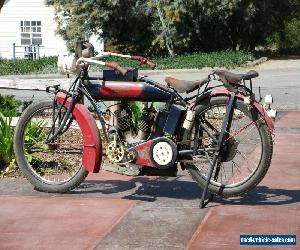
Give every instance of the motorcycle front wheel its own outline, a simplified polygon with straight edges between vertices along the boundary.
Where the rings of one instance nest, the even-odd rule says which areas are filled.
[[[50,142],[46,142],[48,137],[56,131],[66,111],[63,106],[60,110],[60,105],[51,101],[36,103],[29,106],[24,112],[20,118],[15,129],[14,140],[14,149],[17,163],[24,175],[37,190],[52,193],[62,193],[70,191],[82,183],[88,174],[88,173],[83,167],[81,162],[82,158],[83,142],[82,134],[79,126],[75,119],[71,116],[68,125],[68,129],[62,134]],[[53,111],[56,116],[59,112],[58,118],[54,123],[53,115]]]
[[[247,192],[254,188],[264,177],[270,165],[272,156],[273,146],[273,141],[270,131],[261,115],[256,109],[240,100],[236,100],[230,130],[225,134],[226,145],[221,151],[208,188],[209,192],[224,197],[231,197],[238,196]],[[200,122],[207,128],[209,132],[217,138],[220,133],[225,114],[228,101],[228,97],[212,97],[204,100],[197,106],[196,113],[195,123]],[[184,166],[189,172],[193,179],[203,188],[205,185],[210,168],[209,162],[204,159],[203,155],[193,157],[192,163],[184,164]],[[199,144],[203,148],[209,148],[217,145],[206,132],[202,132]],[[194,141],[194,127],[187,137]],[[213,159],[213,152],[208,156]]]

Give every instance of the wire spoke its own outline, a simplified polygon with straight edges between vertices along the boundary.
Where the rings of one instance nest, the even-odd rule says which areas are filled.
[[[23,139],[23,143],[26,154],[27,161],[36,176],[45,182],[52,183],[62,183],[68,180],[77,173],[81,166],[83,146],[83,140],[81,132],[77,123],[74,119],[68,129],[53,142],[45,144],[46,135],[50,130],[49,126],[53,126],[52,117],[53,108],[48,106],[33,114],[30,121],[27,124],[25,131],[25,135]]]
[[[241,152],[238,150],[237,149],[237,154],[238,152],[247,163],[250,167],[251,167],[251,166],[250,162],[249,162],[247,157]],[[253,171],[253,168],[251,171],[248,166],[247,168],[250,173],[254,172]]]

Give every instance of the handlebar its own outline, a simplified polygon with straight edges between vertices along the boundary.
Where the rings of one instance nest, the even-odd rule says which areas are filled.
[[[146,58],[141,56],[131,56],[131,59],[136,60],[140,62],[140,64],[144,64],[148,65],[153,71],[155,69],[156,65],[157,64],[153,63]]]
[[[120,65],[115,62],[105,62],[105,66],[106,66],[115,70],[120,73],[120,74],[124,76],[125,74],[126,76],[127,70],[122,68]]]
[[[84,58],[82,57],[77,60],[76,62],[76,66],[80,65],[82,62],[91,64],[91,63],[109,67],[115,70],[124,76],[127,72],[127,70],[122,68],[122,67],[115,62],[109,62],[99,61],[101,60],[98,60],[111,55],[121,57],[128,58],[139,61],[141,65],[142,64],[145,64],[149,66],[152,70],[155,69],[156,65],[157,64],[153,63],[146,58],[141,56],[135,56],[125,55],[109,52],[103,52],[102,55],[94,56],[96,57]]]

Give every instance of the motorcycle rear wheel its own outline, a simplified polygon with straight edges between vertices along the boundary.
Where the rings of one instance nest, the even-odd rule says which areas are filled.
[[[46,102],[35,103],[29,106],[24,112],[20,118],[15,129],[14,140],[14,149],[17,163],[24,175],[33,186],[39,191],[51,193],[64,193],[73,189],[82,183],[88,174],[81,164],[83,143],[83,139],[80,127],[74,118],[68,129],[56,139],[50,143],[45,142],[53,124],[53,109],[56,115],[60,107],[57,103],[54,110],[52,101],[44,101]],[[58,122],[55,122],[55,131],[58,127]],[[62,112],[67,111],[63,107]]]
[[[216,172],[216,166],[208,187],[208,192],[224,197],[232,197],[241,195],[246,193],[255,187],[264,177],[267,172],[271,162],[273,147],[273,141],[270,131],[263,118],[256,109],[246,104],[240,100],[236,100],[232,122],[230,131],[227,135],[229,146],[223,156],[219,158],[219,172]],[[196,113],[196,119],[200,119],[208,124],[212,125],[215,128],[210,128],[210,132],[216,135],[220,132],[222,124],[225,114],[228,97],[212,97],[204,100],[197,106]],[[199,164],[183,164],[190,174],[200,187],[204,188],[210,167],[207,161],[206,165],[203,162]],[[202,134],[202,142],[207,148],[213,144],[208,135]],[[193,133],[189,132],[189,139],[193,138]],[[195,157],[192,158],[196,162]]]

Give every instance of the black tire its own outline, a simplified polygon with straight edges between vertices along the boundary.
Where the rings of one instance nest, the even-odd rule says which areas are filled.
[[[257,132],[261,145],[260,159],[256,167],[253,171],[247,178],[240,182],[235,184],[225,184],[219,181],[213,180],[212,179],[208,187],[209,192],[224,197],[229,197],[238,196],[246,193],[255,187],[264,177],[270,165],[273,151],[273,143],[272,136],[269,129],[264,120],[256,109],[240,100],[237,100],[235,106],[235,110],[239,110],[247,119],[254,122]],[[196,116],[195,121],[205,114],[205,113],[217,107],[225,107],[228,101],[228,97],[223,96],[219,97],[212,97],[204,100],[196,107]],[[195,164],[183,163],[183,166],[187,169],[194,180],[203,188],[206,182],[207,173],[201,172]],[[186,138],[191,138],[192,133],[187,131]],[[232,170],[233,177],[229,178],[230,181],[235,175]]]
[[[24,112],[20,118],[15,129],[14,140],[14,150],[16,158],[17,163],[24,175],[33,186],[39,191],[51,193],[64,193],[69,191],[73,189],[82,183],[85,179],[89,172],[85,170],[81,164],[76,164],[76,169],[68,179],[64,181],[48,181],[40,174],[35,169],[30,163],[26,155],[25,142],[25,131],[29,125],[34,116],[43,110],[52,109],[53,105],[53,101],[44,101],[46,102],[35,103],[29,106]],[[51,155],[57,155],[54,151]],[[81,134],[81,130],[79,133]]]

